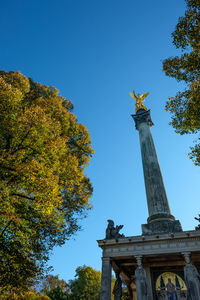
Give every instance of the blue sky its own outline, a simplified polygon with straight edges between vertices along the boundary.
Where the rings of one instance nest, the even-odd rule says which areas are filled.
[[[113,219],[116,224],[124,224],[123,232],[126,236],[141,235],[141,224],[146,222],[148,215],[138,135],[131,116],[134,112],[134,103],[128,92],[134,87],[137,93],[150,92],[145,104],[150,108],[153,122],[152,132],[172,213],[182,224],[184,230],[192,230],[197,224],[194,218],[199,212],[199,168],[194,166],[187,156],[194,137],[177,135],[169,124],[170,116],[164,109],[166,100],[184,86],[180,83],[166,77],[162,71],[162,60],[179,53],[172,45],[171,35],[179,16],[184,15],[185,5],[184,0],[153,1],[143,0],[139,1],[133,0],[36,0],[32,1],[10,0],[0,2],[0,19],[1,37],[0,57],[1,69],[8,71],[13,70],[20,71],[25,75],[41,83],[57,87],[62,95],[73,101],[78,121],[86,125],[90,132],[95,153],[86,172],[93,183],[94,195],[92,199],[93,208],[82,222],[83,230],[77,233],[75,237],[61,248],[57,248],[53,251],[50,261],[54,268],[54,273],[66,280],[73,279],[76,267],[86,264],[96,269],[101,270],[101,252],[95,240],[104,238],[108,219]]]

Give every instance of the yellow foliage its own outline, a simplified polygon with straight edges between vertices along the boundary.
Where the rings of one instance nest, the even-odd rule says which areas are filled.
[[[13,280],[19,277],[19,284],[23,284],[23,276],[25,282],[38,270],[42,270],[42,264],[48,257],[48,251],[55,245],[63,244],[66,239],[78,229],[77,216],[81,216],[84,212],[91,207],[89,200],[92,194],[92,189],[90,181],[84,173],[84,169],[88,165],[90,158],[93,153],[89,133],[85,126],[77,122],[76,116],[70,110],[72,106],[71,102],[59,95],[57,89],[39,84],[17,72],[8,72],[0,71],[0,155],[0,178],[1,182],[0,199],[0,229],[4,245],[2,252],[2,257],[6,257],[4,261],[0,261],[5,269],[4,275],[0,279],[0,283]],[[15,277],[7,270],[6,258],[8,263],[16,272]],[[15,262],[16,248],[16,244],[20,252],[20,257]],[[22,275],[20,268],[27,271],[29,275]],[[31,268],[24,268],[21,259]]]

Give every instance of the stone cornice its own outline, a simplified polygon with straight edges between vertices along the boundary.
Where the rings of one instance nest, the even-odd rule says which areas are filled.
[[[103,250],[103,256],[106,257],[129,256],[141,254],[142,255],[172,253],[176,253],[180,252],[189,251],[193,252],[196,251],[200,251],[200,231],[186,231],[173,234],[165,234],[154,236],[137,236],[122,238],[118,240],[98,240],[98,244]]]

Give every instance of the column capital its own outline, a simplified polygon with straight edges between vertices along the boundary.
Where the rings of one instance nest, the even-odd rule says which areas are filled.
[[[134,256],[136,259],[138,267],[142,267],[142,257],[144,256],[140,255],[136,255]]]
[[[184,257],[186,264],[190,264],[191,262],[191,252],[187,251],[185,252],[180,253],[184,256]]]
[[[102,262],[106,262],[110,263],[111,259],[110,261],[110,257],[102,257],[101,260],[102,258]]]
[[[132,115],[133,118],[135,122],[135,126],[138,131],[138,126],[142,123],[146,123],[151,127],[153,125],[154,125],[151,119],[150,112],[150,110],[147,111],[143,109],[139,109],[136,114]]]

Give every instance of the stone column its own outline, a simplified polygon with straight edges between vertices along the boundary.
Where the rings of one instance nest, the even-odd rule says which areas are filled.
[[[104,258],[103,256],[102,261],[102,274],[101,285],[100,300],[111,300],[111,272],[112,268],[111,267],[110,258]]]
[[[186,265],[184,268],[184,275],[185,283],[187,287],[187,293],[188,299],[193,300],[199,300],[200,298],[200,276],[198,272],[196,267],[192,264],[191,263],[190,257],[191,253],[189,252],[184,252],[182,253],[185,259]]]
[[[143,234],[170,232],[182,231],[179,221],[175,221],[175,218],[171,214],[163,180],[152,136],[150,128],[153,124],[150,115],[150,110],[139,109],[136,114],[132,116],[135,122],[136,129],[139,131],[140,143],[142,160],[146,193],[149,214],[148,223],[143,225]]]

